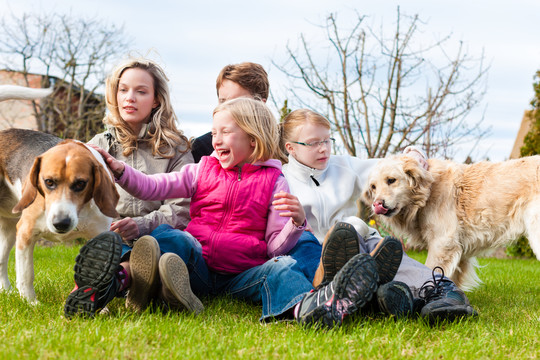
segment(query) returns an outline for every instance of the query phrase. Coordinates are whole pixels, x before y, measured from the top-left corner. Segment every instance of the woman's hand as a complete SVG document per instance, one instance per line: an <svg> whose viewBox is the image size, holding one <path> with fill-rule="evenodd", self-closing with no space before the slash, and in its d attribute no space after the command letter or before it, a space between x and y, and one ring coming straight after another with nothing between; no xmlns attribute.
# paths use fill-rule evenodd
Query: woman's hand
<svg viewBox="0 0 540 360"><path fill-rule="evenodd" d="M276 200L275 199L272 203L276 210L284 210L279 215L283 217L291 217L295 226L299 227L304 225L306 217L304 210L297 197L289 193L281 191L273 196Z"/></svg>
<svg viewBox="0 0 540 360"><path fill-rule="evenodd" d="M424 169L429 170L429 165L426 158L424 153L416 148L412 146L408 146L410 147L405 148L404 153L405 154L416 159L419 163Z"/></svg>
<svg viewBox="0 0 540 360"><path fill-rule="evenodd" d="M107 152L101 148L93 144L86 144L87 146L91 147L100 153L104 159L107 165L112 172L115 178L118 179L121 177L124 171L125 167L123 162L117 160L111 155Z"/></svg>
<svg viewBox="0 0 540 360"><path fill-rule="evenodd" d="M134 239L139 237L139 230L137 225L135 221L131 218L128 217L123 219L116 221L111 224L110 230L119 234L126 243Z"/></svg>

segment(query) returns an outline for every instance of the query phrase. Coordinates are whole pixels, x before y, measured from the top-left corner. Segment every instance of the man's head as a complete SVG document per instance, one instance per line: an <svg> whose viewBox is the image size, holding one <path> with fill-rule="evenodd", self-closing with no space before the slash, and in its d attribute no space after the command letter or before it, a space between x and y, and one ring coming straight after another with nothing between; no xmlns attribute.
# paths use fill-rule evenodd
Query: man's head
<svg viewBox="0 0 540 360"><path fill-rule="evenodd" d="M258 64L249 62L243 62L245 63L226 65L221 71L216 80L216 87L219 103L223 103L224 101L240 97L247 97L256 98L266 102L269 95L269 86L268 75L262 66Z"/></svg>

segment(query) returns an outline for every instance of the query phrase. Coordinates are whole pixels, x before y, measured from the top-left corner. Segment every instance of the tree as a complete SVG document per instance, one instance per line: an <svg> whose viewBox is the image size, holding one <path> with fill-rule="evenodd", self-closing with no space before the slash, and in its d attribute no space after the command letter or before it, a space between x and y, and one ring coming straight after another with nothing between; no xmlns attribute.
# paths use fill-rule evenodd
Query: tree
<svg viewBox="0 0 540 360"><path fill-rule="evenodd" d="M70 14L36 14L26 13L19 17L14 15L4 16L0 21L0 52L3 56L0 61L0 68L21 72L28 87L30 73L44 74L42 87L54 87L54 93L45 101L33 102L33 111L37 120L38 130L64 137L86 140L103 129L102 119L105 113L105 98L97 92L103 88L107 67L120 56L126 53L130 41L123 33L123 29L92 18L78 18Z"/></svg>
<svg viewBox="0 0 540 360"><path fill-rule="evenodd" d="M536 72L534 79L539 80L533 83L534 96L531 102L532 109L529 113L531 121L531 128L524 138L524 143L520 150L521 156L529 156L533 155L540 154L540 70Z"/></svg>
<svg viewBox="0 0 540 360"><path fill-rule="evenodd" d="M523 145L520 150L520 154L522 157L540 154L540 70L535 73L534 79L538 81L533 82L534 97L531 101L531 106L532 108L528 113L531 123L531 127L524 139ZM528 257L533 258L534 254L530 246L527 237L521 236L514 244L510 245L506 248L506 253L512 256Z"/></svg>
<svg viewBox="0 0 540 360"><path fill-rule="evenodd" d="M450 35L425 45L425 39L414 40L421 34L419 28L422 24L417 15L412 17L401 15L398 7L395 27L391 37L386 37L383 30L375 31L373 26L365 25L365 17L356 14L352 28L344 29L338 23L337 14L330 14L321 28L325 33L325 41L317 48L301 33L297 49L287 45L287 58L282 64L274 60L273 64L289 79L287 98L291 104L312 109L326 116L331 122L346 151L353 156L383 157L408 145L417 144L423 147L429 156L437 155L451 158L453 146L466 140L482 138L488 131L481 129L481 120L469 122L467 116L480 102L485 92L485 81L487 70L483 63L484 55L474 58L467 53L463 43L458 43L452 56L444 46L450 39Z"/></svg>

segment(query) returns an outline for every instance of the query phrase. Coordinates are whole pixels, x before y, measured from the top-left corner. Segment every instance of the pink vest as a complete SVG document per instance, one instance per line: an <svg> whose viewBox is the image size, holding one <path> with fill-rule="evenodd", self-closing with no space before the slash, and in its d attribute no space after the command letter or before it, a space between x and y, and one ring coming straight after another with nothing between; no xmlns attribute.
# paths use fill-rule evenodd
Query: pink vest
<svg viewBox="0 0 540 360"><path fill-rule="evenodd" d="M244 164L240 173L237 167L231 170L223 169L215 157L203 157L200 163L200 171L197 183L197 189L191 200L190 211L191 221L185 229L201 243L204 258L209 269L216 272L236 274L262 264L268 260L267 249L265 238L269 204L271 203L274 186L281 171L277 168Z"/></svg>

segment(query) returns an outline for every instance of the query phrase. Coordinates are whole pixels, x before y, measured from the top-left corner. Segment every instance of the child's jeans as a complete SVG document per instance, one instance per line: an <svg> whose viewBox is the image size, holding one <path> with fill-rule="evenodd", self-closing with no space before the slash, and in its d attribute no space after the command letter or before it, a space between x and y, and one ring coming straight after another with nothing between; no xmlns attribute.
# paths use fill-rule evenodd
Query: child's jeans
<svg viewBox="0 0 540 360"><path fill-rule="evenodd" d="M261 320L282 315L300 301L306 293L313 289L311 283L292 257L288 256L279 256L269 260L265 263L238 274L220 274L209 270L203 258L201 245L193 236L186 232L175 229L168 225L160 225L151 234L158 242L162 253L171 252L179 255L186 264L190 275L191 290L198 296L228 294L236 298L245 299L257 303L262 303L262 315Z"/></svg>
<svg viewBox="0 0 540 360"><path fill-rule="evenodd" d="M288 255L294 258L300 268L308 279L308 281L312 282L316 271L319 265L322 251L322 245L314 235L312 232L304 231L293 249L289 251Z"/></svg>

